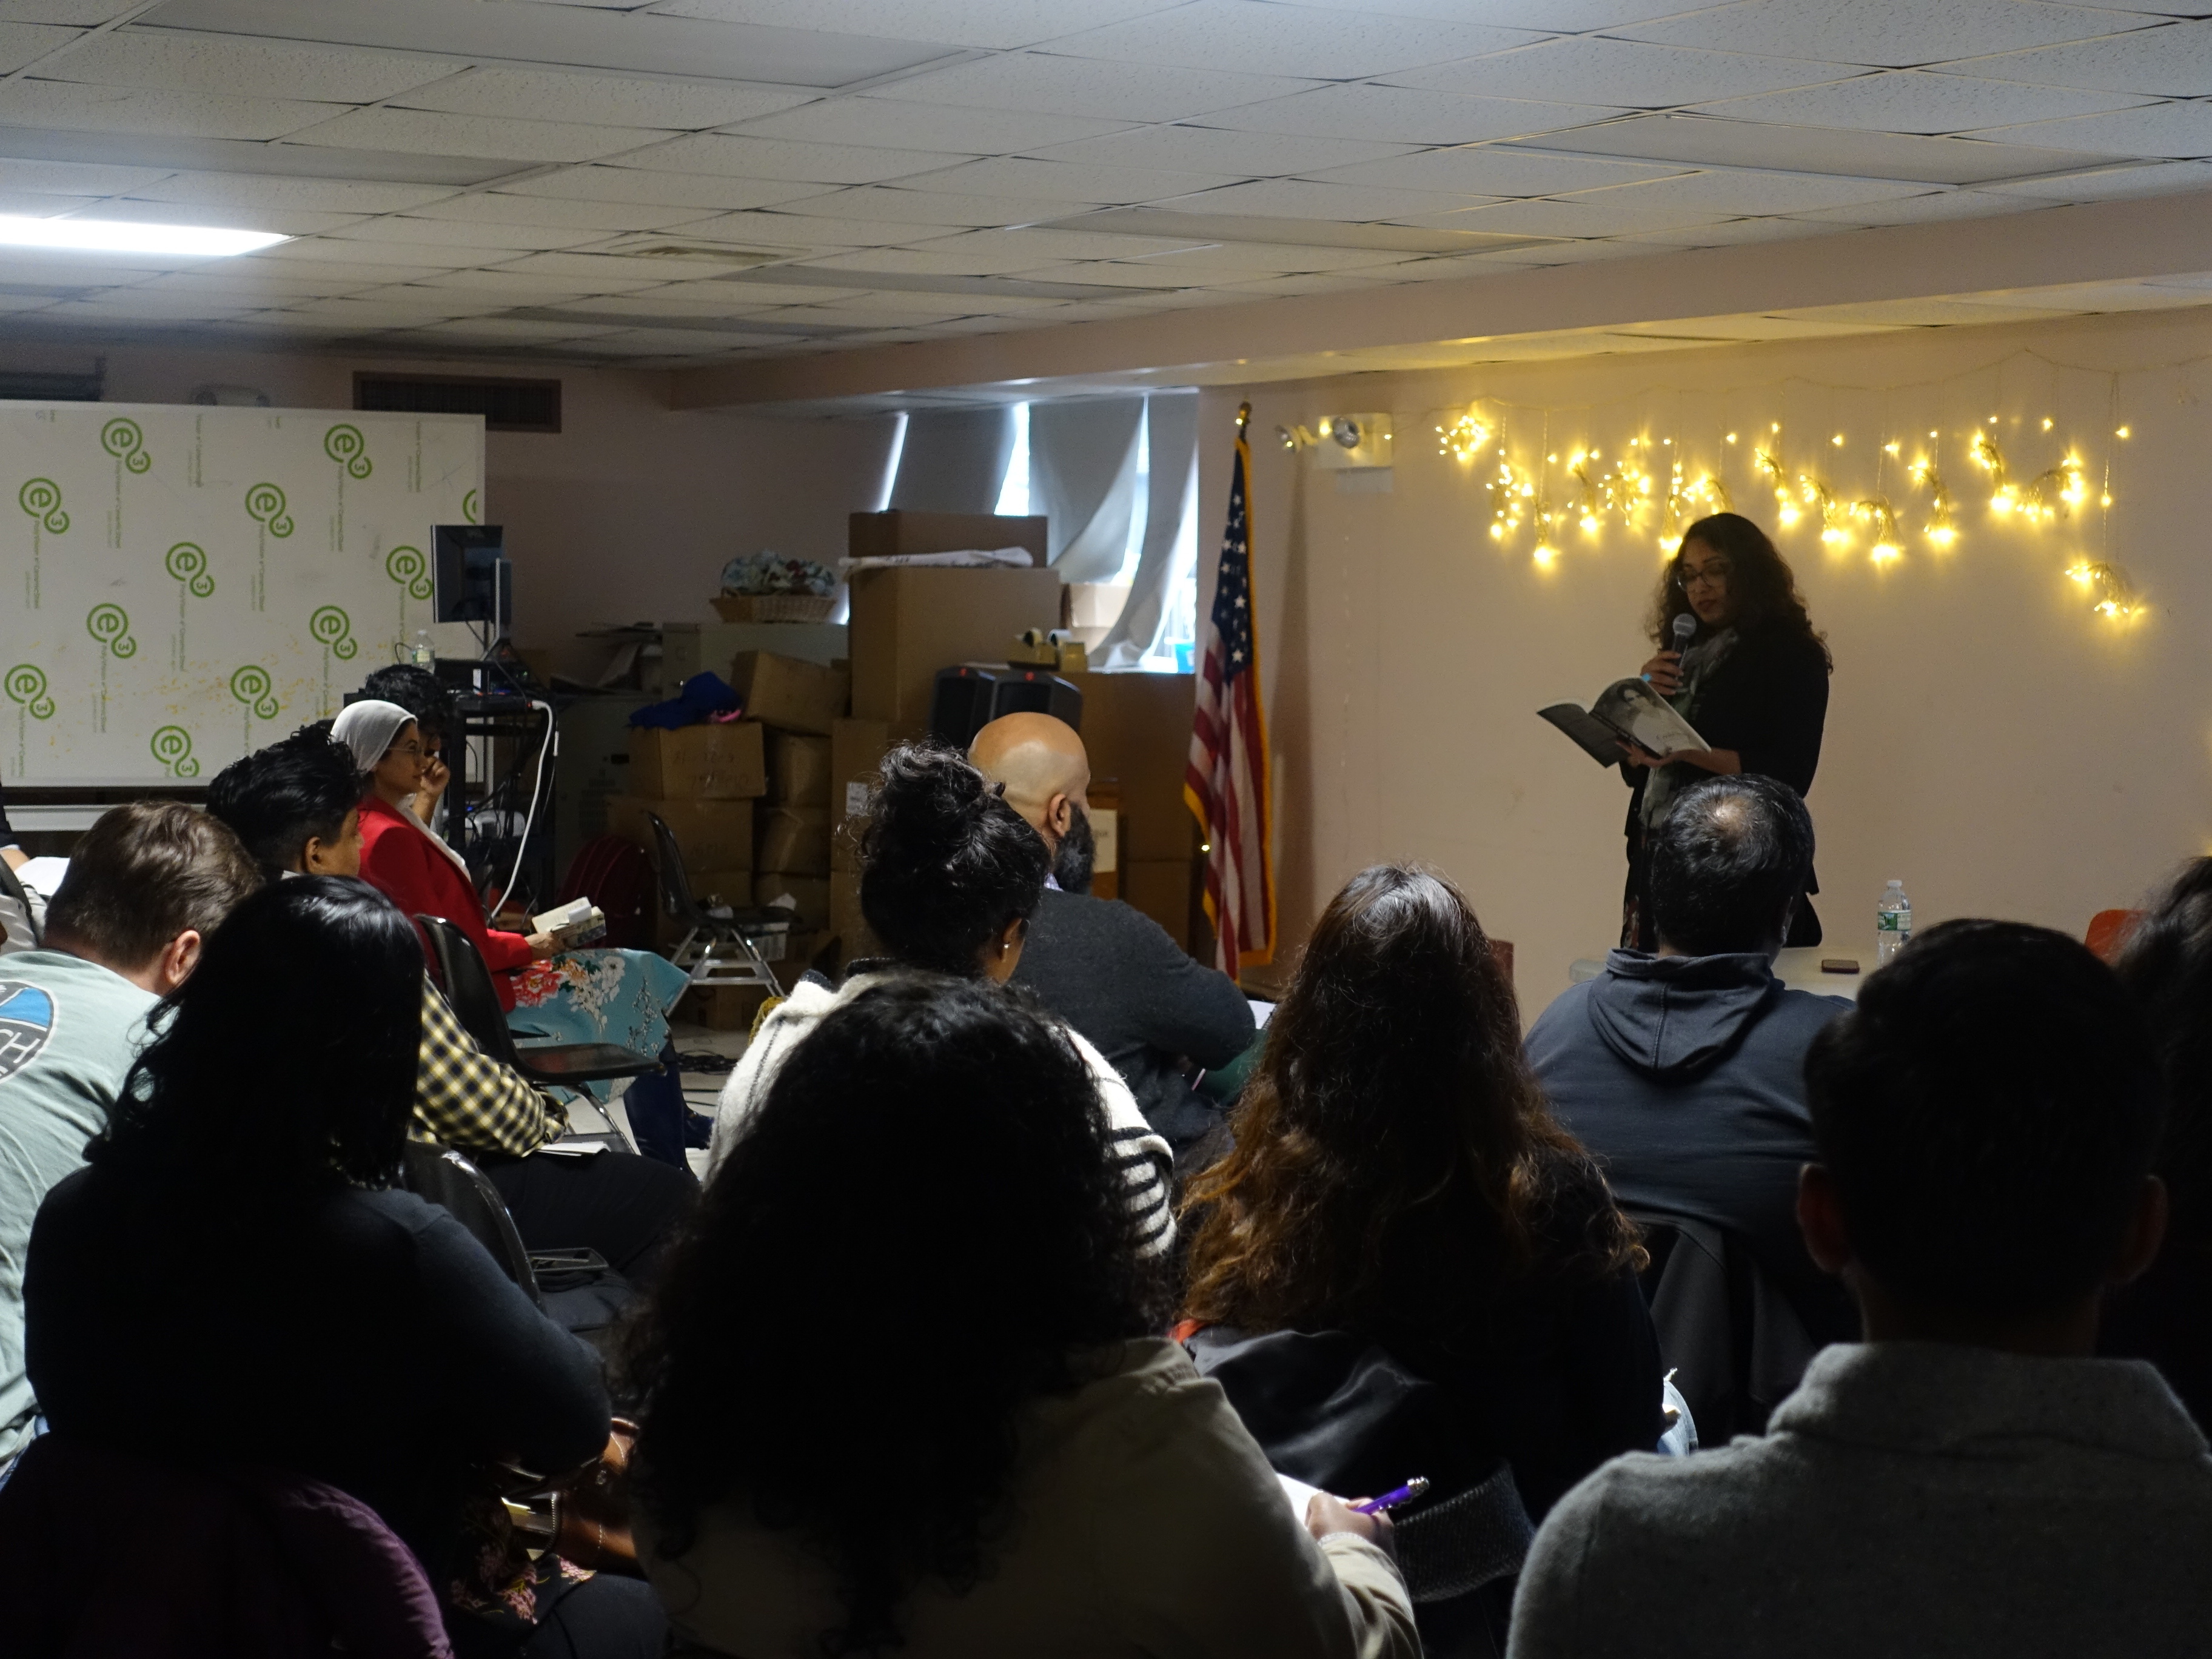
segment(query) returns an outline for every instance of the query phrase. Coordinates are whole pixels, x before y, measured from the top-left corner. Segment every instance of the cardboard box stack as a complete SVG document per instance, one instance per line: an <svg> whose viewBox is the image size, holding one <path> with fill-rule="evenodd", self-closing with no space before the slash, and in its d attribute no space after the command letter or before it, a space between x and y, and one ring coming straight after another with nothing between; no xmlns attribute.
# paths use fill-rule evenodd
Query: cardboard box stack
<svg viewBox="0 0 2212 1659"><path fill-rule="evenodd" d="M851 675L842 665L830 669L767 653L740 653L733 665L732 684L746 694L748 714L768 727L767 787L756 808L753 878L744 902L767 907L787 897L794 911L795 925L782 967L799 972L821 951L830 927L830 879L832 811L832 728L844 719Z"/></svg>
<svg viewBox="0 0 2212 1659"><path fill-rule="evenodd" d="M750 903L753 860L753 800L767 790L764 731L758 723L749 721L704 724L672 730L633 726L629 734L629 792L607 801L608 830L644 847L658 869L661 854L647 815L659 816L676 839L694 896L706 903L719 896ZM653 944L663 950L676 945L683 931L656 902Z"/></svg>

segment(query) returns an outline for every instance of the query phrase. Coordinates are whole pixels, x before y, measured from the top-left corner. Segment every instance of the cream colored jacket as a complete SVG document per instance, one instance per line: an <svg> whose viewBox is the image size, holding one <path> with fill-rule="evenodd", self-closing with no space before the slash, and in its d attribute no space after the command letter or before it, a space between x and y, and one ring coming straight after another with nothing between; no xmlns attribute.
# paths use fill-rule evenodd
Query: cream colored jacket
<svg viewBox="0 0 2212 1659"><path fill-rule="evenodd" d="M1099 1381L1032 1407L1024 1433L1012 1530L994 1549L981 1582L963 1595L925 1583L902 1609L905 1659L1419 1659L1420 1649L1404 1583L1387 1554L1351 1534L1313 1540L1217 1384L1200 1378L1179 1346L1148 1338L1104 1353ZM739 1504L708 1511L692 1549L676 1561L661 1560L645 1527L640 1551L684 1647L745 1659L817 1659L821 1633L840 1616L826 1568L789 1533L767 1531Z"/></svg>

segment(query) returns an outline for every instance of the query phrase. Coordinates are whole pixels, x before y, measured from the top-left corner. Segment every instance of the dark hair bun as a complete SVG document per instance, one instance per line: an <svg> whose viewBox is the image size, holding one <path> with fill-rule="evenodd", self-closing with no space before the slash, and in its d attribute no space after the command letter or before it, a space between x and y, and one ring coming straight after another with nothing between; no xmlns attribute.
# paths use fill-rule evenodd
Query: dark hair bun
<svg viewBox="0 0 2212 1659"><path fill-rule="evenodd" d="M885 757L862 842L861 908L871 928L900 961L968 976L977 972L981 948L1013 921L1034 912L1050 865L1043 839L1003 800L1001 792L956 750L933 740L900 745Z"/></svg>

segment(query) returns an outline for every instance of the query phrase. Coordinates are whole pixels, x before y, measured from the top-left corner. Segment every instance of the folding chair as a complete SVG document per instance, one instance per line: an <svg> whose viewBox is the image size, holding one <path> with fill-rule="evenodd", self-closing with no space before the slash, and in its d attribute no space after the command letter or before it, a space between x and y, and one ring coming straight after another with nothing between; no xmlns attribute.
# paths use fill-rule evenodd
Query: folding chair
<svg viewBox="0 0 2212 1659"><path fill-rule="evenodd" d="M769 963L782 957L792 927L789 915L767 908L735 909L728 919L710 915L692 894L680 845L662 817L647 812L658 848L659 887L662 913L687 931L671 955L672 963L688 972L691 986L757 985L770 996L781 996L783 992Z"/></svg>
<svg viewBox="0 0 2212 1659"><path fill-rule="evenodd" d="M465 932L443 918L419 914L415 918L429 941L444 990L457 1018L484 1052L536 1084L573 1088L584 1083L658 1073L662 1069L659 1058L606 1042L517 1045L500 1006L489 969Z"/></svg>

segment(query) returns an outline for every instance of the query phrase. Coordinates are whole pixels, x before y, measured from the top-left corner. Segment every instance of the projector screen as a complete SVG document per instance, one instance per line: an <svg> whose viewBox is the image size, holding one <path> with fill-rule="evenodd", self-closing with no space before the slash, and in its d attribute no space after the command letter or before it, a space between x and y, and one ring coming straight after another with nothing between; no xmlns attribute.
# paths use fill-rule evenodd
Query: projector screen
<svg viewBox="0 0 2212 1659"><path fill-rule="evenodd" d="M304 723L337 713L344 695L432 621L431 529L435 523L481 522L483 441L482 417L163 405L0 403L0 777L11 783L123 785L198 779Z"/></svg>

